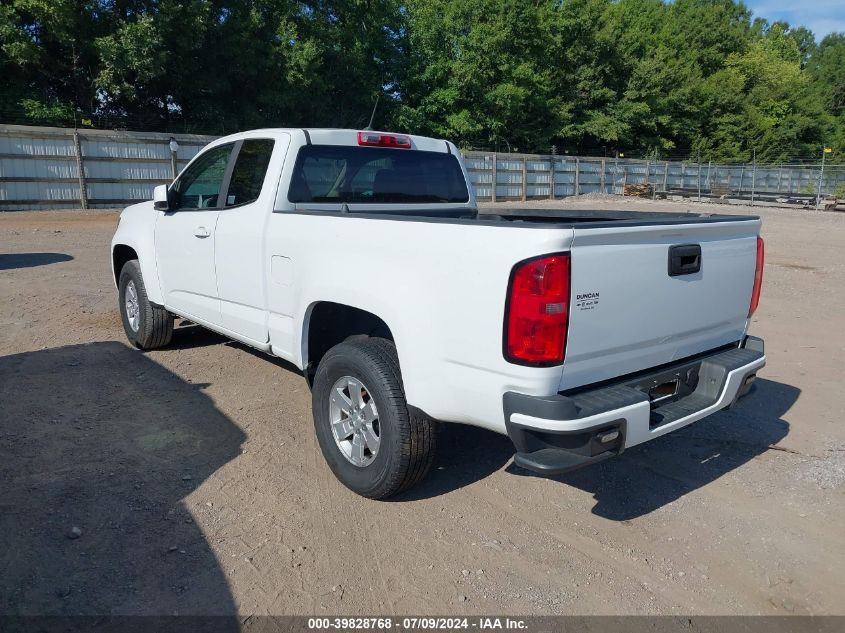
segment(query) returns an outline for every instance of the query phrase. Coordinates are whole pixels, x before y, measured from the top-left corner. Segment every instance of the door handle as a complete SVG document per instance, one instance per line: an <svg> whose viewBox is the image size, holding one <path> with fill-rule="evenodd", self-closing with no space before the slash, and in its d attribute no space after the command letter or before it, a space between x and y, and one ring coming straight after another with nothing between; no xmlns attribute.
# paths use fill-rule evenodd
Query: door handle
<svg viewBox="0 0 845 633"><path fill-rule="evenodd" d="M195 227L194 235L199 238L204 238L210 236L210 231L206 227L202 226Z"/></svg>
<svg viewBox="0 0 845 633"><path fill-rule="evenodd" d="M701 249L700 244L688 244L684 245L674 245L669 248L668 265L668 272L669 276L678 276L691 274L699 272L702 264Z"/></svg>

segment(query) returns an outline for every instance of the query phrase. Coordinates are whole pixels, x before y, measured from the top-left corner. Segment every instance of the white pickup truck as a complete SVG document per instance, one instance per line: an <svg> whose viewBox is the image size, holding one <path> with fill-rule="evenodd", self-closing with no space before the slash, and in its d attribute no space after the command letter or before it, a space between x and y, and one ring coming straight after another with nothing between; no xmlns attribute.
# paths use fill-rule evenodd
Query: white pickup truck
<svg viewBox="0 0 845 633"><path fill-rule="evenodd" d="M170 186L157 186L153 200L124 209L110 249L125 334L136 347L149 350L170 343L175 314L296 365L311 385L315 431L326 462L341 482L360 495L384 499L422 480L433 461L437 420L476 425L511 437L517 466L540 473L560 473L590 464L689 424L730 405L747 392L765 359L762 339L747 336L748 322L759 301L764 262L759 218L746 216L510 209L480 214L461 155L453 143L438 139L365 130L271 129L245 132L216 140L201 151Z"/></svg>

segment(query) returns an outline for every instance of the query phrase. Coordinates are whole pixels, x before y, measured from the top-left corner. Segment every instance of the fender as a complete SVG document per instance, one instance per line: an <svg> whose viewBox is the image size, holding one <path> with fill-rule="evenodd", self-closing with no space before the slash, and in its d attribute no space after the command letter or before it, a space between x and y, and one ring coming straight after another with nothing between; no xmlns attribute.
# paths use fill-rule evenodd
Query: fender
<svg viewBox="0 0 845 633"><path fill-rule="evenodd" d="M300 340L294 341L295 349L300 350L301 367L305 367L308 362L308 330L314 307L318 304L326 301L349 306L375 315L385 323L392 333L400 363L400 367L413 367L412 348L406 344L408 334L405 321L401 319L397 313L396 307L374 294L365 292L361 293L339 286L324 285L310 289L309 296L303 299L302 305L306 306L299 316L301 326L296 329ZM406 393L407 400L411 401L411 394Z"/></svg>
<svg viewBox="0 0 845 633"><path fill-rule="evenodd" d="M154 244L155 226L158 216L158 212L154 210L152 201L148 201L127 207L120 215L119 224L111 243L111 250L112 254L116 245L125 245L130 247L137 253L146 291L150 301L160 305L164 305L164 300L159 281ZM115 281L120 271L113 271L113 277Z"/></svg>
<svg viewBox="0 0 845 633"><path fill-rule="evenodd" d="M324 288L315 288L313 293L303 304L307 306L300 316L301 326L298 330L299 340L295 342L296 348L300 350L302 365L306 365L308 361L308 330L311 316L316 305L323 302L330 302L349 306L372 314L384 321L393 335L394 341L402 365L402 340L404 339L401 320L399 319L395 309L379 298L370 294L358 294L352 295L347 289L322 287Z"/></svg>

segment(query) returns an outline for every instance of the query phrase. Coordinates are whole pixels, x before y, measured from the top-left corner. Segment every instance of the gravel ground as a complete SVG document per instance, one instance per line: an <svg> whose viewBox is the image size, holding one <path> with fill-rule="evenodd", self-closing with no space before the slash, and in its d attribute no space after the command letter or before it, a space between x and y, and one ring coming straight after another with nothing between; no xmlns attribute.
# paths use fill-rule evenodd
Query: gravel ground
<svg viewBox="0 0 845 633"><path fill-rule="evenodd" d="M322 614L431 613L570 614L844 614L845 552L841 544L845 513L845 392L842 388L842 354L845 343L845 214L759 209L768 246L763 298L751 330L767 340L768 362L754 394L737 407L579 473L548 479L523 475L508 466L513 451L507 439L478 429L444 425L436 467L425 483L397 500L379 503L359 498L337 483L322 460L313 435L308 387L292 367L191 325L179 326L170 348L144 354L125 345L109 270L108 244L116 223L115 212L33 212L0 214L0 614ZM748 208L592 198L553 203L563 207L686 209L746 213Z"/></svg>

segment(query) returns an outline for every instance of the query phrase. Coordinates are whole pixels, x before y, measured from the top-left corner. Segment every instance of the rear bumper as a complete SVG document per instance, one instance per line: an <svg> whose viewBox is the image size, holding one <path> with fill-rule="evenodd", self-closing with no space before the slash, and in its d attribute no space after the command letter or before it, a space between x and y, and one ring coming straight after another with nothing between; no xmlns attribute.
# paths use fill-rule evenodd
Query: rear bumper
<svg viewBox="0 0 845 633"><path fill-rule="evenodd" d="M765 365L764 340L747 336L741 346L720 350L593 388L566 395L534 396L512 392L505 393L503 402L507 432L516 447L515 464L526 469L546 474L564 473L618 455L626 449L688 425L717 411L730 406L750 390L757 371ZM676 393L658 399L654 389L661 385L668 389L675 389Z"/></svg>

